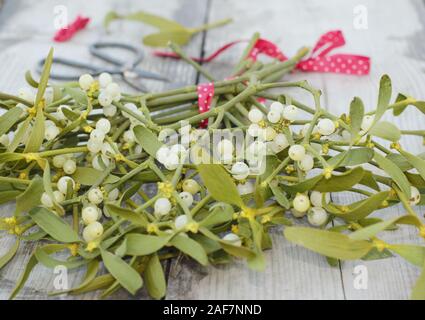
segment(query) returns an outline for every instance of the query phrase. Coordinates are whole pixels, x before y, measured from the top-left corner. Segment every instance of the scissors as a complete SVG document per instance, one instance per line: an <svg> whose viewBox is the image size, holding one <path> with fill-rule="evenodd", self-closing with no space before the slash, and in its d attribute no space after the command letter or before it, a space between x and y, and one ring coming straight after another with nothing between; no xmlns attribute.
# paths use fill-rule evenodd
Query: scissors
<svg viewBox="0 0 425 320"><path fill-rule="evenodd" d="M136 80L143 78L169 82L169 79L162 75L145 70L144 70L136 66L144 59L144 52L140 49L134 46L128 44L113 42L96 42L89 46L89 50L90 54L114 66L109 68L59 57L53 59L52 64L57 64L79 69L84 69L93 76L97 76L104 72L110 73L112 75L117 75L121 76L122 80L129 85L137 90L145 92L147 91L146 87ZM132 60L128 61L120 60L104 52L108 48L116 48L125 50L131 52L134 56ZM50 75L51 79L70 81L78 80L80 75L65 74L59 73L51 73ZM37 65L37 72L41 73L46 59L41 59Z"/></svg>

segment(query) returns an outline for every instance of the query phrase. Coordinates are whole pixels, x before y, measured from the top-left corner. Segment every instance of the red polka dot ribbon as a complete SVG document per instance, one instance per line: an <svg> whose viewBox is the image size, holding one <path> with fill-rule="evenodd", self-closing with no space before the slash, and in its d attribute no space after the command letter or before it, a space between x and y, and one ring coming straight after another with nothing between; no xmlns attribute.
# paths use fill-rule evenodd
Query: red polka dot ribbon
<svg viewBox="0 0 425 320"><path fill-rule="evenodd" d="M202 83L204 84L199 84L197 87L198 99L199 112L202 113L206 112L210 110L211 102L214 95L214 84L212 83ZM200 122L200 127L203 128L207 127L208 123L208 119L205 119Z"/></svg>
<svg viewBox="0 0 425 320"><path fill-rule="evenodd" d="M79 31L85 28L89 22L90 18L83 17L81 16L77 16L77 18L70 24L68 26L57 31L54 37L54 41L59 42L64 42L69 40Z"/></svg>
<svg viewBox="0 0 425 320"><path fill-rule="evenodd" d="M341 30L330 31L321 36L312 51L311 56L299 63L296 68L302 71L309 72L328 72L358 75L367 75L370 71L370 58L362 55L344 54L328 54L335 48L341 47L346 43ZM255 61L260 54L262 54L284 61L288 59L278 47L276 44L264 39L259 38L247 57ZM209 62L234 45L245 41L239 40L227 44L217 50L212 54L203 58L191 58L198 62ZM179 58L176 54L168 52L155 51L154 54L158 56L164 57Z"/></svg>

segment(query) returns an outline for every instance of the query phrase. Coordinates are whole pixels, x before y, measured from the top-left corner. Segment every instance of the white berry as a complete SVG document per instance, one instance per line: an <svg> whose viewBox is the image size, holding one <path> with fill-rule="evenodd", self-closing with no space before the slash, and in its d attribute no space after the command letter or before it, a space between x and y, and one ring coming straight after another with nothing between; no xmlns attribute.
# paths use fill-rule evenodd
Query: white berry
<svg viewBox="0 0 425 320"><path fill-rule="evenodd" d="M79 79L79 83L80 87L84 90L89 90L91 85L94 81L93 77L89 74L82 74Z"/></svg>
<svg viewBox="0 0 425 320"><path fill-rule="evenodd" d="M103 145L102 141L91 139L89 139L87 143L87 147L89 151L93 153L97 153L101 151Z"/></svg>
<svg viewBox="0 0 425 320"><path fill-rule="evenodd" d="M182 229L187 225L188 221L188 217L185 215L181 215L177 217L174 222L175 226L176 229L178 230Z"/></svg>
<svg viewBox="0 0 425 320"><path fill-rule="evenodd" d="M168 157L167 158L164 163L164 166L169 170L176 170L180 163L180 160L179 156L175 153L169 153Z"/></svg>
<svg viewBox="0 0 425 320"><path fill-rule="evenodd" d="M51 197L50 197L45 191L42 195L40 200L42 205L44 205L44 206L49 208L53 207L53 201Z"/></svg>
<svg viewBox="0 0 425 320"><path fill-rule="evenodd" d="M155 156L158 161L163 164L166 162L170 153L170 151L168 147L164 146L161 146L157 151Z"/></svg>
<svg viewBox="0 0 425 320"><path fill-rule="evenodd" d="M44 136L47 141L50 141L54 139L59 135L60 131L58 127L55 126L57 125L53 125L48 127L45 129L45 136Z"/></svg>
<svg viewBox="0 0 425 320"><path fill-rule="evenodd" d="M96 124L96 129L99 130L105 134L109 133L109 132L111 128L111 124L109 120L104 118L98 120Z"/></svg>
<svg viewBox="0 0 425 320"><path fill-rule="evenodd" d="M180 193L179 196L181 199L185 204L188 207L192 206L194 200L192 194L188 192L184 191Z"/></svg>
<svg viewBox="0 0 425 320"><path fill-rule="evenodd" d="M89 201L94 204L100 204L103 200L103 195L102 191L98 188L94 188L90 189L87 196Z"/></svg>
<svg viewBox="0 0 425 320"><path fill-rule="evenodd" d="M253 137L257 137L260 133L262 130L258 124L254 123L253 123L248 127L247 131L249 135Z"/></svg>
<svg viewBox="0 0 425 320"><path fill-rule="evenodd" d="M232 176L236 179L239 180L243 180L247 178L250 172L249 168L247 164L243 162L238 162L234 163L231 169Z"/></svg>
<svg viewBox="0 0 425 320"><path fill-rule="evenodd" d="M200 187L198 183L198 182L192 179L187 179L183 181L182 186L183 191L191 193L193 195L200 191Z"/></svg>
<svg viewBox="0 0 425 320"><path fill-rule="evenodd" d="M322 135L323 135L327 136L331 134L335 131L335 125L333 121L329 119L320 119L317 126L318 132Z"/></svg>
<svg viewBox="0 0 425 320"><path fill-rule="evenodd" d="M76 162L74 160L70 159L67 159L63 165L63 169L66 174L73 174L76 170Z"/></svg>
<svg viewBox="0 0 425 320"><path fill-rule="evenodd" d="M105 138L105 133L102 131L98 129L94 129L96 130L91 131L90 136L90 140L102 142Z"/></svg>
<svg viewBox="0 0 425 320"><path fill-rule="evenodd" d="M133 143L135 140L135 136L133 130L128 130L124 132L123 136L123 140L128 143Z"/></svg>
<svg viewBox="0 0 425 320"><path fill-rule="evenodd" d="M314 160L312 156L308 154L307 153L304 157L298 164L301 170L305 171L303 172L307 172L309 171L313 168L314 164Z"/></svg>
<svg viewBox="0 0 425 320"><path fill-rule="evenodd" d="M301 145L292 145L289 149L288 154L291 159L295 161L300 161L305 157L306 153L305 148Z"/></svg>
<svg viewBox="0 0 425 320"><path fill-rule="evenodd" d="M282 114L284 110L284 105L282 103L275 101L277 102L273 102L270 106L270 110L277 113Z"/></svg>
<svg viewBox="0 0 425 320"><path fill-rule="evenodd" d="M276 112L272 110L268 112L267 117L268 121L271 123L276 123L280 121L281 117L281 113Z"/></svg>
<svg viewBox="0 0 425 320"><path fill-rule="evenodd" d="M233 145L231 141L227 139L224 139L219 142L218 141L217 147L218 153L221 155L232 154L233 152Z"/></svg>
<svg viewBox="0 0 425 320"><path fill-rule="evenodd" d="M171 208L171 204L170 201L166 198L160 198L156 200L154 206L154 212L159 215L164 216L162 215L166 215L170 212Z"/></svg>
<svg viewBox="0 0 425 320"><path fill-rule="evenodd" d="M58 168L62 168L67 159L68 158L64 155L58 155L53 157L53 163L54 167Z"/></svg>
<svg viewBox="0 0 425 320"><path fill-rule="evenodd" d="M82 219L84 223L84 224L88 225L98 220L99 216L99 211L97 207L93 205L89 205L85 207L84 207L82 211Z"/></svg>
<svg viewBox="0 0 425 320"><path fill-rule="evenodd" d="M70 183L70 187L72 192L75 188L75 183L73 179L71 177L67 176L63 176L58 180L57 185L58 190L64 194L67 194L68 184L69 183Z"/></svg>
<svg viewBox="0 0 425 320"><path fill-rule="evenodd" d="M108 105L110 106L103 107L103 114L108 117L112 117L116 114L117 110L117 107L113 105Z"/></svg>
<svg viewBox="0 0 425 320"><path fill-rule="evenodd" d="M103 228L102 224L96 221L95 221L86 226L83 231L83 237L86 242L90 242L95 240L100 237L103 233Z"/></svg>
<svg viewBox="0 0 425 320"><path fill-rule="evenodd" d="M253 123L257 123L263 120L263 114L260 110L256 109L251 109L248 114L248 119Z"/></svg>
<svg viewBox="0 0 425 320"><path fill-rule="evenodd" d="M293 201L293 208L298 211L300 212L304 212L308 210L310 206L310 202L309 197L303 194L297 194Z"/></svg>
<svg viewBox="0 0 425 320"><path fill-rule="evenodd" d="M275 144L281 148L282 148L282 150L289 146L289 143L286 137L283 133L280 133L276 135L273 141L274 141Z"/></svg>
<svg viewBox="0 0 425 320"><path fill-rule="evenodd" d="M229 242L233 245L236 246L240 246L242 245L242 241L239 236L233 233L229 233L223 237L222 240Z"/></svg>
<svg viewBox="0 0 425 320"><path fill-rule="evenodd" d="M310 200L313 206L318 207L323 207L322 200L323 195L321 192L317 191L312 191L311 195L310 196ZM325 193L325 195L324 199L326 204L328 204L330 201L330 195L329 193Z"/></svg>
<svg viewBox="0 0 425 320"><path fill-rule="evenodd" d="M107 92L103 91L99 94L98 99L98 101L101 106L104 107L108 107L112 105L113 99L112 95Z"/></svg>
<svg viewBox="0 0 425 320"><path fill-rule="evenodd" d="M108 158L102 154L103 155L98 155L93 158L92 163L93 168L97 170L102 171L106 168L105 167L109 166L110 162L109 158Z"/></svg>
<svg viewBox="0 0 425 320"><path fill-rule="evenodd" d="M111 82L112 84L112 77L109 73L105 72L104 72L100 74L98 80L99 80L99 84L101 88L106 88Z"/></svg>
<svg viewBox="0 0 425 320"><path fill-rule="evenodd" d="M297 118L298 112L298 108L293 105L289 105L285 107L282 113L284 118L290 121L295 121Z"/></svg>
<svg viewBox="0 0 425 320"><path fill-rule="evenodd" d="M107 86L105 91L110 95L111 95L113 99L119 96L120 96L121 92L120 86L116 83L113 82L108 85Z"/></svg>
<svg viewBox="0 0 425 320"><path fill-rule="evenodd" d="M328 214L327 213L323 208L319 207L312 207L307 216L308 220L309 223L314 226L321 226L326 222L328 218Z"/></svg>

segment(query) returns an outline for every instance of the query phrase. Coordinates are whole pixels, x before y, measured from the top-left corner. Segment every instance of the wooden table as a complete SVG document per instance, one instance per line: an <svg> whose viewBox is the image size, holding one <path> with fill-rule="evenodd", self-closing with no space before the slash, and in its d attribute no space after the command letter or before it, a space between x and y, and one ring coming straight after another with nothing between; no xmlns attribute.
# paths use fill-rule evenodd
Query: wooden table
<svg viewBox="0 0 425 320"><path fill-rule="evenodd" d="M362 54L372 56L372 70L370 76L360 77L330 74L298 73L291 75L292 79L307 79L315 86L324 90L323 103L329 110L338 113L346 111L353 96L360 96L368 109L375 106L379 77L387 72L393 80L394 92L404 92L418 98L425 99L425 5L421 0L361 1L362 8L356 0L303 1L283 1L275 0L249 1L211 0L207 1L185 0L174 1L162 0L141 1L123 0L119 1L107 0L52 0L46 1L6 0L0 14L0 91L13 92L24 85L24 71L33 70L36 61L47 54L49 46L55 45L55 55L83 59L90 59L86 46L96 40L116 39L136 43L153 29L142 24L127 22L114 23L109 34L102 28L102 20L107 11L131 12L140 9L170 17L190 27L231 16L236 21L227 27L206 32L195 37L186 50L191 55L198 56L209 53L224 43L237 39L247 39L257 30L262 36L275 42L290 56L302 45L312 46L321 34L329 30L342 29L348 44L338 52ZM344 262L335 268L330 268L323 257L286 242L279 229L273 235L274 248L267 252L267 269L261 273L251 271L241 262L224 266L203 268L186 259L174 260L167 265L168 285L167 299L406 299L420 271L397 257L375 261ZM156 91L204 81L199 74L182 62L157 58L148 53L142 64L145 68L165 74L177 81L170 84L146 82L150 89ZM54 5L66 5L70 19L81 13L92 18L89 28L67 43L56 44L51 41L54 30ZM53 270L38 266L34 270L18 298L23 299L47 299L47 293L53 289ZM6 299L34 247L29 243L22 246L14 260L0 272L0 298ZM226 76L243 49L242 44L206 66L218 78ZM402 227L397 232L385 234L385 239L391 242L413 243L418 241L414 229ZM394 120L402 128L423 129L423 120L412 110L408 110L401 119ZM354 289L355 268L359 265L366 265L368 273L368 290ZM360 11L367 9L368 29L357 29L353 24ZM424 147L419 139L409 138L401 142L417 154ZM75 286L80 280L84 271L70 271L69 286ZM0 239L0 255L4 254L14 240L7 236ZM390 217L404 213L401 207L381 211L378 216ZM357 199L349 194L332 194L333 200L351 202ZM129 299L127 292L121 291L112 297L118 299ZM12 204L1 207L3 215L11 213ZM94 299L99 294L91 293L77 298ZM136 298L147 298L146 293L142 290ZM423 208L417 208L420 213L424 213ZM69 299L65 296L54 298Z"/></svg>

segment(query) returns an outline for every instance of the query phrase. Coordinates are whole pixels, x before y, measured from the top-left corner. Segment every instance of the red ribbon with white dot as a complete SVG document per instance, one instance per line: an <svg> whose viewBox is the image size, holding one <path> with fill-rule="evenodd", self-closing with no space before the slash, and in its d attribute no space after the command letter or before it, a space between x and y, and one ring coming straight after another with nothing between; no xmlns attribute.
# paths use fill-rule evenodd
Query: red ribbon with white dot
<svg viewBox="0 0 425 320"><path fill-rule="evenodd" d="M206 83L200 84L197 86L198 100L199 112L202 113L206 112L210 110L211 102L213 98L214 94L214 85L211 81L211 83ZM200 127L203 128L207 127L208 123L208 119L203 119L200 124Z"/></svg>
<svg viewBox="0 0 425 320"><path fill-rule="evenodd" d="M357 75L367 75L370 71L370 58L366 56L349 54L338 54L328 55L334 48L342 47L346 42L340 29L334 31L330 31L322 35L314 47L310 57L300 62L295 68L307 72L314 72L337 73ZM279 60L284 61L288 59L278 47L276 44L264 39L259 38L247 57L255 61L261 53ZM241 42L245 42L243 39L226 44L207 57L199 58L191 58L198 62L210 62L229 48ZM155 51L154 54L163 57L179 58L179 56L170 52Z"/></svg>
<svg viewBox="0 0 425 320"><path fill-rule="evenodd" d="M54 37L54 41L59 42L64 42L69 40L79 31L85 28L89 22L90 18L83 17L79 15L76 18L73 22L66 27L63 28L57 31Z"/></svg>

